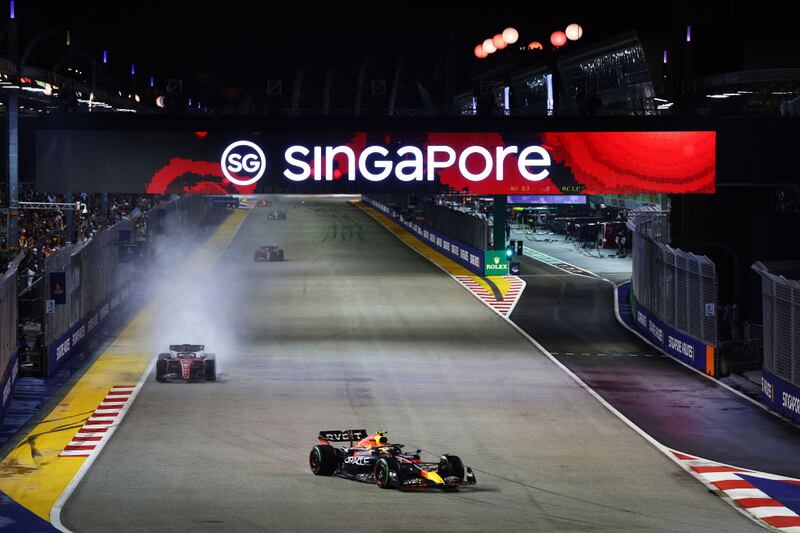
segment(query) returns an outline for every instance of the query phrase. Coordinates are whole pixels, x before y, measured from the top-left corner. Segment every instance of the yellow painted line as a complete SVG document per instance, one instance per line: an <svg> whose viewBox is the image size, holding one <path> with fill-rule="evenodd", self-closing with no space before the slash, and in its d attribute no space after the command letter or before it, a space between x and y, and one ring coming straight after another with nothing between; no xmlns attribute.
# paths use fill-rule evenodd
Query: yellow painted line
<svg viewBox="0 0 800 533"><path fill-rule="evenodd" d="M158 299L153 299L141 309L116 338L41 423L34 427L0 463L0 490L43 519L49 521L51 508L86 460L86 457L60 457L59 454L72 439L113 385L136 385L153 357L141 341L144 336L140 335L158 306ZM209 268L227 245L247 215L246 211L234 210L214 233L185 263L196 268Z"/></svg>
<svg viewBox="0 0 800 533"><path fill-rule="evenodd" d="M393 234L406 244L435 264L443 268L453 276L467 276L477 283L491 294L493 291L484 278L477 275L460 264L438 252L418 239L417 237L385 215L361 201L352 203L383 224ZM488 278L500 291L503 296L509 291L511 278L504 276L489 276Z"/></svg>

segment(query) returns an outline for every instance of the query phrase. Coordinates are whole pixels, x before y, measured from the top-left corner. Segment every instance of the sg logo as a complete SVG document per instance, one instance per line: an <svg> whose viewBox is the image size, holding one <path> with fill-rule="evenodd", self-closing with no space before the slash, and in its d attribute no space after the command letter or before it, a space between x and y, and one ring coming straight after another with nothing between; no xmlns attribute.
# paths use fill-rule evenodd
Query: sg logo
<svg viewBox="0 0 800 533"><path fill-rule="evenodd" d="M226 148L222 155L220 163L223 175L231 182L240 186L250 185L256 182L264 175L266 168L266 156L259 146L249 141L242 140L233 143Z"/></svg>

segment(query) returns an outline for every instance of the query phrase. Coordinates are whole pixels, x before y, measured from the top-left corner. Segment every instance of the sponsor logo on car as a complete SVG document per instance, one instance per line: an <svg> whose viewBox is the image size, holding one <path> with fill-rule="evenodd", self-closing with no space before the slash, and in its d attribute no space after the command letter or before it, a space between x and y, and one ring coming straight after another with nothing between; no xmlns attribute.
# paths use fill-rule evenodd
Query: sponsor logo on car
<svg viewBox="0 0 800 533"><path fill-rule="evenodd" d="M344 461L345 463L350 464L361 466L367 466L369 463L371 458L367 456L347 456Z"/></svg>

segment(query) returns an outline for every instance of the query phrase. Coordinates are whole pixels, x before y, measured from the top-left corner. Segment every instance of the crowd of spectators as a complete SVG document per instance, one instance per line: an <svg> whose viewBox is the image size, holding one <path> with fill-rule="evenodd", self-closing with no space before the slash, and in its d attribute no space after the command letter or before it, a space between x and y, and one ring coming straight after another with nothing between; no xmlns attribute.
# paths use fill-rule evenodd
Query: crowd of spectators
<svg viewBox="0 0 800 533"><path fill-rule="evenodd" d="M137 210L143 215L137 221L137 229L142 236L146 230L147 214L150 208L168 199L163 195L108 194L105 213L103 207L102 195L81 193L68 198L64 195L37 192L31 189L20 189L19 202L73 203L80 202L86 205L86 211L75 209L70 210L73 220L70 228L67 220L68 214L66 209L20 209L18 217L19 231L18 250L26 254L20 266L20 272L27 272L33 275L43 271L45 257L69 243L90 239L99 231L129 217ZM5 231L0 238L0 249L9 250ZM4 267L9 254L4 254L0 267ZM7 205L4 194L2 200L4 206Z"/></svg>

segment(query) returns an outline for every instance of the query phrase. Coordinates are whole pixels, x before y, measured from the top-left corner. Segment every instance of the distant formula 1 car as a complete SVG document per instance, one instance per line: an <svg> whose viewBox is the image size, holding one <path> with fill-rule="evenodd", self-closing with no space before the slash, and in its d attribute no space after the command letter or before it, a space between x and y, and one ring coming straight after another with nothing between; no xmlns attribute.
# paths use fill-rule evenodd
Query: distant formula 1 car
<svg viewBox="0 0 800 533"><path fill-rule="evenodd" d="M286 212L278 210L274 210L268 214L268 220L284 220L288 217L286 217Z"/></svg>
<svg viewBox="0 0 800 533"><path fill-rule="evenodd" d="M274 244L261 247L255 251L254 258L255 261L267 261L272 262L284 260L284 250L277 245Z"/></svg>
<svg viewBox="0 0 800 533"><path fill-rule="evenodd" d="M257 201L257 207L267 207L270 205L270 201L268 200L262 199Z"/></svg>
<svg viewBox="0 0 800 533"><path fill-rule="evenodd" d="M204 345L181 344L169 346L169 353L159 353L156 365L156 381L165 382L171 379L179 379L190 382L203 381L216 381L215 354L206 353Z"/></svg>
<svg viewBox="0 0 800 533"><path fill-rule="evenodd" d="M423 462L420 457L421 451L405 452L402 444L389 444L385 432L381 431L369 435L363 430L343 430L321 431L318 438L319 442L310 452L309 463L311 470L315 475L326 476L333 475L365 482L374 482L381 488L411 489L422 488L430 488L455 489L463 485L475 485L476 478L471 468L465 466L458 456L446 454L442 455L438 462ZM348 447L341 446L335 447L330 443L350 441Z"/></svg>

